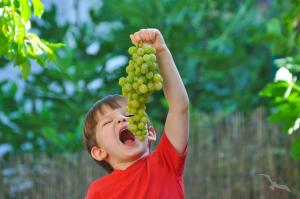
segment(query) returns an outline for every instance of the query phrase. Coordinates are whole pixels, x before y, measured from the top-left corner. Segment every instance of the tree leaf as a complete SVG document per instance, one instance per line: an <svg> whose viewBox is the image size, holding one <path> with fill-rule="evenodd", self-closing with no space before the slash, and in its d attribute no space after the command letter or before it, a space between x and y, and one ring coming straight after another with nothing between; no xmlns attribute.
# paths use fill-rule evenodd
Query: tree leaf
<svg viewBox="0 0 300 199"><path fill-rule="evenodd" d="M32 0L34 11L34 15L40 17L43 15L44 9L44 4L39 0Z"/></svg>
<svg viewBox="0 0 300 199"><path fill-rule="evenodd" d="M42 39L40 40L46 45L53 50L55 50L65 46L65 44L63 43L52 43Z"/></svg>
<svg viewBox="0 0 300 199"><path fill-rule="evenodd" d="M283 96L285 92L288 87L288 83L284 81L280 81L276 82L273 82L269 83L260 91L259 96L264 97L268 97Z"/></svg>
<svg viewBox="0 0 300 199"><path fill-rule="evenodd" d="M296 159L300 158L300 138L297 138L292 144L291 148L291 152L290 153L292 157Z"/></svg>
<svg viewBox="0 0 300 199"><path fill-rule="evenodd" d="M31 11L30 7L29 2L28 0L20 0L20 11L21 15L23 18L25 23L24 26L29 20L31 15Z"/></svg>
<svg viewBox="0 0 300 199"><path fill-rule="evenodd" d="M277 35L277 36L281 35L281 30L280 21L278 19L274 18L267 24L267 32L273 35Z"/></svg>
<svg viewBox="0 0 300 199"><path fill-rule="evenodd" d="M31 71L31 68L29 60L28 59L20 65L20 69L23 79L26 79L29 75Z"/></svg>

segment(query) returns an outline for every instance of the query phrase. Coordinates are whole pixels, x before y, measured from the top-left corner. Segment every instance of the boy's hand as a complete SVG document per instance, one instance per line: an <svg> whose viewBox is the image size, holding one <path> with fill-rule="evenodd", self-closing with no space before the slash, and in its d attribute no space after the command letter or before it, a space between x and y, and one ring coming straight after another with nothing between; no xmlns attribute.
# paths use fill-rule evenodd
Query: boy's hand
<svg viewBox="0 0 300 199"><path fill-rule="evenodd" d="M159 30L155 29L141 29L130 36L132 43L136 45L140 42L148 44L154 47L157 51L156 56L157 58L158 68L164 80L163 83L163 88L164 94L167 100L169 105L169 109L167 117L166 116L165 131L166 135L178 153L181 154L186 148L188 140L189 130L189 113L188 109L189 105L189 101L187 93L170 51L168 49L162 35Z"/></svg>
<svg viewBox="0 0 300 199"><path fill-rule="evenodd" d="M158 29L149 28L147 29L141 29L133 34L130 35L130 38L133 44L136 45L140 42L147 44L149 44L155 48L157 52L163 51L163 50L167 49L165 42L161 33Z"/></svg>

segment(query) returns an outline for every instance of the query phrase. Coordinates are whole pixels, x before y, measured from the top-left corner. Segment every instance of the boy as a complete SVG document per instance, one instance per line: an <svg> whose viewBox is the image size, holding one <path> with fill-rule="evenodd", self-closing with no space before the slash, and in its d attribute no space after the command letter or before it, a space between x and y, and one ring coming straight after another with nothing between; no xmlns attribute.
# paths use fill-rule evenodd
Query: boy
<svg viewBox="0 0 300 199"><path fill-rule="evenodd" d="M149 145L156 140L156 134L154 128L148 124L148 134L143 142L136 138L131 132L127 130L128 117L132 117L126 111L127 102L125 97L114 95L108 96L96 103L91 109L87 115L84 126L84 142L88 150L93 158L101 163L111 173L101 178L94 181L89 187L86 198L88 199L115 198L135 198L139 199L150 198L170 198L175 199L184 197L183 172L187 149L189 121L188 105L189 101L188 96L183 83L178 72L171 54L167 47L159 30L155 29L142 29L129 36L132 42L135 46L140 42L152 45L156 50L157 61L160 73L164 79L163 86L164 93L169 105L169 110L166 119L164 131L157 149L150 153L149 149Z"/></svg>

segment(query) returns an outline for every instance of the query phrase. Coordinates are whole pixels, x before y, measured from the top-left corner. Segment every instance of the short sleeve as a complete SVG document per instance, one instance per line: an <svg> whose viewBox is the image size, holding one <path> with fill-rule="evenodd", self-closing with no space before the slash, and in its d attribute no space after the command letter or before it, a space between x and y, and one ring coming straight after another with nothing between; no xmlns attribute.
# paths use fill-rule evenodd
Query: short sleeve
<svg viewBox="0 0 300 199"><path fill-rule="evenodd" d="M165 133L163 133L161 137L160 142L156 150L163 164L165 164L168 168L168 169L172 171L178 176L182 176L183 174L184 167L187 153L187 145L184 150L181 154L178 153L172 144L169 140Z"/></svg>

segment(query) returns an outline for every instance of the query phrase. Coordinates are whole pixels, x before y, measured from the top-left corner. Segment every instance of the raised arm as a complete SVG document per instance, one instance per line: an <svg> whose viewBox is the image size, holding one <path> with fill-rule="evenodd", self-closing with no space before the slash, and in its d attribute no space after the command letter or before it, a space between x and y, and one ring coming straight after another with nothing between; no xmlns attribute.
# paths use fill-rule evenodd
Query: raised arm
<svg viewBox="0 0 300 199"><path fill-rule="evenodd" d="M166 120L165 127L165 131L166 135L178 153L182 153L187 145L189 132L189 101L187 93L181 78L171 54L159 30L155 29L141 29L140 31L136 32L132 35L130 37L133 43L136 44L140 41L151 45L157 50L157 55L156 53L159 70L164 80L163 85L163 91L169 105L169 111Z"/></svg>

